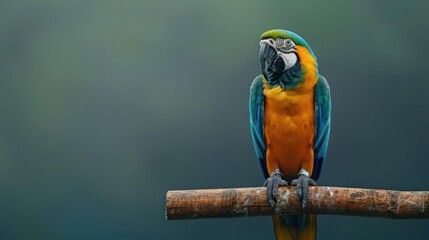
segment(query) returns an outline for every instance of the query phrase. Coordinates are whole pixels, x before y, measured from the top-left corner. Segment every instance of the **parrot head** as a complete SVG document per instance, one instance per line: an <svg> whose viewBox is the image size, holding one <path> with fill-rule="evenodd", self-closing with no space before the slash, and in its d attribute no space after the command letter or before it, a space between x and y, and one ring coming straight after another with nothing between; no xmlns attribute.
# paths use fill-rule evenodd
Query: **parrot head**
<svg viewBox="0 0 429 240"><path fill-rule="evenodd" d="M260 53L259 55L262 73L268 84L272 86L280 86L284 89L298 88L305 80L306 74L317 75L317 63L315 55L306 41L298 35L286 30L276 29L265 32L261 35L260 46Z"/></svg>

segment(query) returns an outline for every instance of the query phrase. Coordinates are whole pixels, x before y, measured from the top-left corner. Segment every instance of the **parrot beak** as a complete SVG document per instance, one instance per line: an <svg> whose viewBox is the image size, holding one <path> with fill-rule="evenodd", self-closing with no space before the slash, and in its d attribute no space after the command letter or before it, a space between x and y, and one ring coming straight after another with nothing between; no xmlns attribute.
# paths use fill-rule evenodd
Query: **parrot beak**
<svg viewBox="0 0 429 240"><path fill-rule="evenodd" d="M260 45L260 51L259 56L261 67L262 72L265 78L269 81L273 78L274 75L279 74L283 71L285 65L283 60L278 54L275 48L270 44L263 40L261 40Z"/></svg>
<svg viewBox="0 0 429 240"><path fill-rule="evenodd" d="M269 68L271 65L272 64L267 61L267 57L269 50L270 46L266 43L262 42L260 44L260 48L259 57L262 73L265 79L268 79L267 73L268 75Z"/></svg>
<svg viewBox="0 0 429 240"><path fill-rule="evenodd" d="M261 66L263 71L268 71L273 63L276 53L275 49L270 46L266 43L265 42L261 42L259 57Z"/></svg>
<svg viewBox="0 0 429 240"><path fill-rule="evenodd" d="M265 63L265 56L267 51L268 45L265 43L261 42L260 44L260 48L259 57L261 65L261 67L264 61Z"/></svg>

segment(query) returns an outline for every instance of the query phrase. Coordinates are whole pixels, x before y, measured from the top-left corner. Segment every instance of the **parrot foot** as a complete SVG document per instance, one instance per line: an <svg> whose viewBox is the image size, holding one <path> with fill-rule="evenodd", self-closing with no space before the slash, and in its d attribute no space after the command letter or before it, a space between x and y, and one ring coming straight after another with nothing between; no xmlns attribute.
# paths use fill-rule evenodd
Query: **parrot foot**
<svg viewBox="0 0 429 240"><path fill-rule="evenodd" d="M308 194L309 186L317 186L317 183L306 174L300 174L298 178L293 180L291 184L293 186L297 186L297 190L299 198L300 198L303 209L304 211L306 207L308 202Z"/></svg>
<svg viewBox="0 0 429 240"><path fill-rule="evenodd" d="M286 186L289 184L284 180L282 178L282 174L279 169L275 169L277 170L273 171L270 177L266 179L263 186L268 188L267 189L267 198L268 202L271 206L273 208L275 207L275 203L278 192L278 187L281 186Z"/></svg>

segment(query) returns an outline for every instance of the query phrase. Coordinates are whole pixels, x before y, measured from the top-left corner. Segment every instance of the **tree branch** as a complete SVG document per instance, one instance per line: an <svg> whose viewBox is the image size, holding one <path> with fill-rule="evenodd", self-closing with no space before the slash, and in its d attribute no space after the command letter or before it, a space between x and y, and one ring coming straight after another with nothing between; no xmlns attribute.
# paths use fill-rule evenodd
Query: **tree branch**
<svg viewBox="0 0 429 240"><path fill-rule="evenodd" d="M166 208L165 215L167 219L183 219L229 217L258 216L283 214L292 215L297 215L302 213L302 208L296 192L296 187L280 187L276 205L274 209L269 206L267 202L265 187L253 188L218 189L200 190L168 191L166 195ZM308 205L306 209L307 213L327 214L361 216L381 217L402 219L409 218L429 218L429 192L425 191L417 192L350 188L328 187L310 187Z"/></svg>

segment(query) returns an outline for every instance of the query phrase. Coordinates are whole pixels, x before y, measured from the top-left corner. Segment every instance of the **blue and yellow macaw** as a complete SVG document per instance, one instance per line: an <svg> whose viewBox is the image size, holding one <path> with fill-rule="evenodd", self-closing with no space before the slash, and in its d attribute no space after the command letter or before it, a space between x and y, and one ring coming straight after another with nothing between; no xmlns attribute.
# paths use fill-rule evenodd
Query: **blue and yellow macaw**
<svg viewBox="0 0 429 240"><path fill-rule="evenodd" d="M249 105L251 132L254 147L266 180L264 184L267 188L267 196L269 204L274 208L279 186L296 185L304 211L308 200L308 188L315 185L319 177L327 151L330 129L330 122L331 105L329 85L324 77L318 73L317 59L310 47L304 39L293 32L277 29L265 32L261 36L259 57L263 74L255 78L251 86L250 99ZM276 239L316 239L316 215L305 215L299 216L272 216Z"/></svg>

